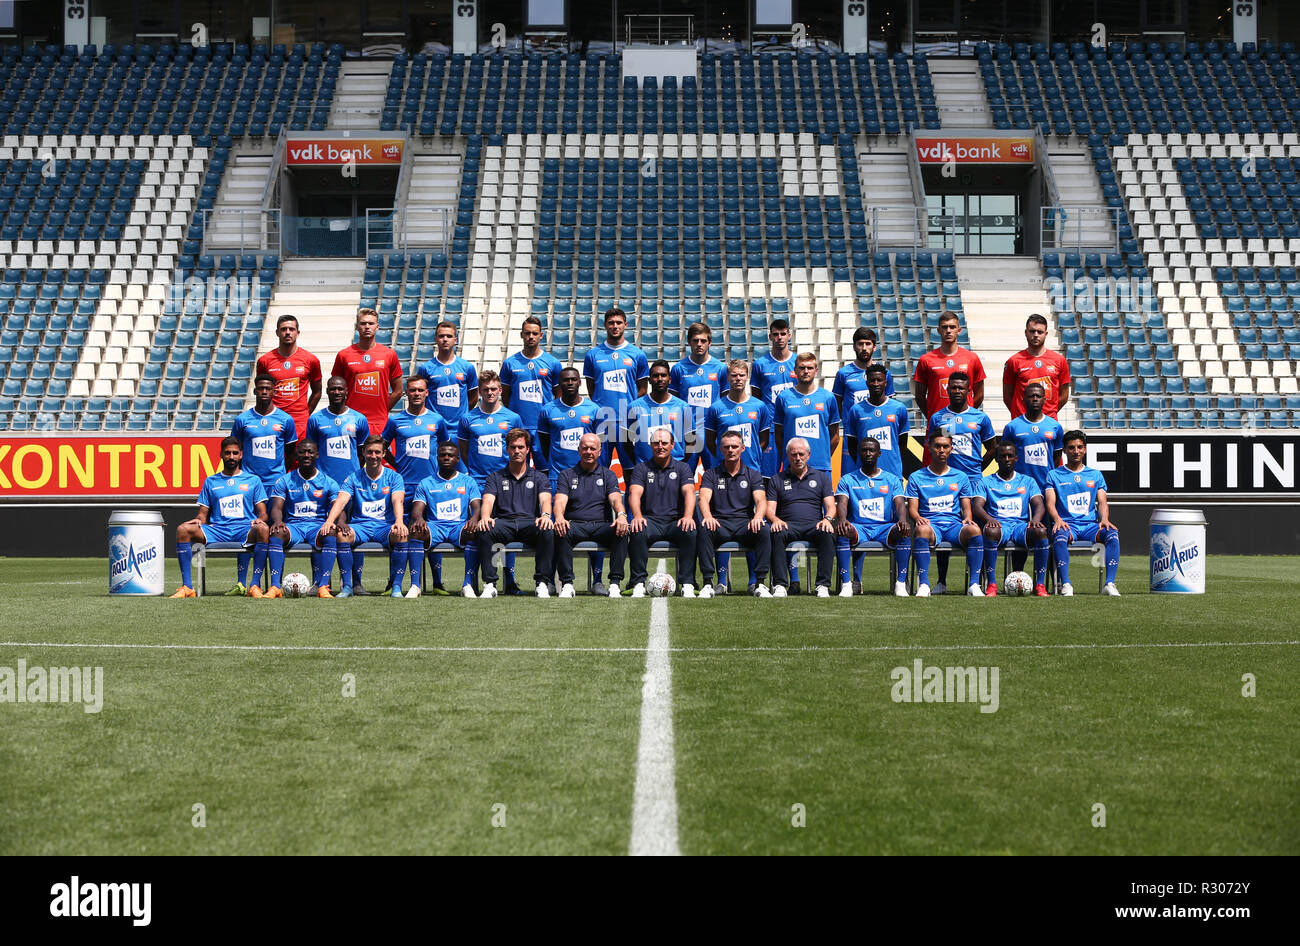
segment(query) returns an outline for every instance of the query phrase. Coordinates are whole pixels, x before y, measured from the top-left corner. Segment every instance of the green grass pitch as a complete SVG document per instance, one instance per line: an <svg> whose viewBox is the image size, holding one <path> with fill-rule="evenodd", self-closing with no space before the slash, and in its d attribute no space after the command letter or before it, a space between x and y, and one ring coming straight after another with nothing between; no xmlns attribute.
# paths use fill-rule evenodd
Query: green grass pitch
<svg viewBox="0 0 1300 946"><path fill-rule="evenodd" d="M673 599L668 606L679 836L682 853L1300 854L1300 649L1298 559L1212 557L1206 596L1150 596L1144 558L1122 562L1119 600L1101 598L1081 561L1074 599L905 600L873 594L848 600ZM0 667L101 666L103 710L87 714L78 705L0 703L0 854L627 853L631 830L650 601L422 598L303 601L110 599L105 560L0 560ZM977 703L894 702L892 669L922 665L998 667L998 712L982 713ZM208 569L211 590L227 589L234 561L223 557ZM884 587L883 561L868 559L868 587Z"/></svg>

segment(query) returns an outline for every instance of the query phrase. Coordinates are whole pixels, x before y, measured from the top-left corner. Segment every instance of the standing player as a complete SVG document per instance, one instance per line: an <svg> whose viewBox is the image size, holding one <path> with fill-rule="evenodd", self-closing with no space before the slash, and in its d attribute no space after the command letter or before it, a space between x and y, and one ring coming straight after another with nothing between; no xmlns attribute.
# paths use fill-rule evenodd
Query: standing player
<svg viewBox="0 0 1300 946"><path fill-rule="evenodd" d="M792 387L796 379L795 366L795 356L790 347L791 335L789 324L784 318L771 321L768 328L769 353L755 360L751 376L751 384L753 395L770 406L775 417L777 397L785 390ZM779 468L785 444L773 441L764 447L762 472L769 477L775 474Z"/></svg>
<svg viewBox="0 0 1300 946"><path fill-rule="evenodd" d="M817 597L829 597L835 548L834 525L836 505L829 473L809 466L810 444L802 437L793 437L786 446L786 468L767 480L767 516L771 524L771 554L775 597L786 597L792 579L787 564L787 545L794 541L808 541L817 551Z"/></svg>
<svg viewBox="0 0 1300 946"><path fill-rule="evenodd" d="M344 377L348 390L347 405L365 416L371 432L384 430L390 411L400 400L402 389L402 368L396 353L390 348L377 342L378 317L374 309L364 308L359 310L356 322L357 342L341 350L337 355L330 375Z"/></svg>
<svg viewBox="0 0 1300 946"><path fill-rule="evenodd" d="M244 457L243 469L259 478L268 499L278 478L286 472L290 448L299 439L295 423L287 413L273 405L275 378L268 374L258 374L254 382L255 405L240 413L232 426L231 435L241 442ZM237 569L238 577L236 586L226 593L229 597L247 594L247 575L252 553L245 551L238 553Z"/></svg>
<svg viewBox="0 0 1300 946"><path fill-rule="evenodd" d="M1025 328L1026 348L1008 358L1004 366L1003 385L1003 400L1014 419L1022 413L1023 394L1028 384L1037 383L1043 387L1045 395L1043 411L1054 419L1068 401L1071 381L1067 359L1058 353L1046 348L1045 344L1048 330L1047 318L1038 314L1028 316Z"/></svg>
<svg viewBox="0 0 1300 946"><path fill-rule="evenodd" d="M279 342L278 347L262 355L256 362L255 374L271 374L276 380L274 404L292 417L298 434L305 435L310 415L315 411L321 397L322 373L319 360L314 354L298 346L299 324L296 316L285 314L277 319L276 332Z"/></svg>
<svg viewBox="0 0 1300 946"><path fill-rule="evenodd" d="M561 471L576 465L580 459L578 449L580 438L587 433L595 433L598 420L598 405L580 394L581 376L575 367L564 367L559 374L559 396L543 407L539 420L538 435L545 467L548 471L552 496L555 495L558 476Z"/></svg>
<svg viewBox="0 0 1300 946"><path fill-rule="evenodd" d="M458 438L460 453L469 472L482 495L488 476L492 473L505 468L508 462L505 449L506 434L513 429L522 429L524 423L518 414L501 405L501 385L497 373L489 369L480 374L478 405L463 415L459 423ZM522 594L516 586L514 570L515 558L513 553L507 556L505 593L510 594ZM469 574L468 579L471 583L478 576Z"/></svg>
<svg viewBox="0 0 1300 946"><path fill-rule="evenodd" d="M772 421L772 405L753 395L749 383L750 367L743 359L732 359L727 370L729 389L708 410L705 420L705 436L708 455L719 458L719 440L727 431L735 432L741 437L743 446L741 463L757 471L762 471L765 455L770 446ZM718 552L716 556L718 587L724 591L728 588L730 552ZM752 547L746 553L751 594L758 580L756 576L756 553Z"/></svg>
<svg viewBox="0 0 1300 946"><path fill-rule="evenodd" d="M254 550L253 583L260 597L260 584L268 552L266 495L259 477L241 469L243 452L239 439L229 435L221 443L222 469L205 480L197 499L198 509L196 517L178 526L176 536L176 550L181 573L181 585L171 598L196 597L192 577L192 546L197 543L241 541Z"/></svg>
<svg viewBox="0 0 1300 946"><path fill-rule="evenodd" d="M854 360L838 369L832 385L832 393L836 396L842 418L846 417L853 406L868 397L867 370L874 365L873 358L877 345L877 334L870 328L863 326L855 330L853 337ZM893 397L895 393L892 377L886 368L886 379L885 396ZM845 457L850 459L843 468L849 470L857 459L846 451Z"/></svg>
<svg viewBox="0 0 1300 946"><path fill-rule="evenodd" d="M543 409L558 393L558 379L563 366L559 359L541 349L543 331L540 319L530 315L524 319L521 331L522 350L511 355L504 361L500 371L501 395L502 403L520 416L524 428L533 437L531 445L534 465L543 470L547 470L547 459L541 447L539 436L540 418Z"/></svg>
<svg viewBox="0 0 1300 946"><path fill-rule="evenodd" d="M631 563L632 597L644 597L650 544L666 540L676 548L676 581L684 598L695 598L694 581L696 550L695 492L694 473L687 463L673 458L674 437L670 429L659 428L650 434L651 459L637 464L628 480L627 501L631 511L629 547Z"/></svg>
<svg viewBox="0 0 1300 946"><path fill-rule="evenodd" d="M872 364L864 371L867 387L867 396L852 405L844 421L846 449L846 457L860 458L860 443L866 439L875 439L879 445L878 461L881 469L901 479L903 475L902 457L908 443L910 422L908 411L903 403L887 394L892 382L887 369L881 364ZM851 590L859 592L865 553L854 553L853 558L853 584L859 586ZM842 470L853 469L851 464L843 463Z"/></svg>
<svg viewBox="0 0 1300 946"><path fill-rule="evenodd" d="M552 512L552 495L547 476L543 471L527 466L532 437L524 429L513 429L506 437L509 458L507 466L490 474L487 478L477 525L476 544L484 579L483 598L496 597L497 570L492 550L494 546L519 541L535 549L535 593L538 598L550 598L549 584L554 576L554 522Z"/></svg>
<svg viewBox="0 0 1300 946"><path fill-rule="evenodd" d="M718 401L728 369L717 359L711 356L712 330L705 322L695 322L688 327L687 338L690 353L671 368L669 391L688 405L692 417L684 447L685 455L690 458L690 465L694 468L697 461L707 470L716 464L716 455L706 445L706 416L712 405Z"/></svg>
<svg viewBox="0 0 1300 946"><path fill-rule="evenodd" d="M939 347L921 356L918 360L914 375L914 396L927 421L937 411L948 406L948 379L954 372L964 372L970 380L969 401L977 409L983 404L985 373L981 361L975 353L959 346L957 340L960 333L960 321L956 313L946 312L939 319L938 327L941 343Z"/></svg>
<svg viewBox="0 0 1300 946"><path fill-rule="evenodd" d="M1046 508L1053 525L1053 545L1058 566L1061 596L1073 596L1073 589L1069 581L1069 544L1074 541L1103 543L1105 547L1105 583L1102 594L1110 596L1120 596L1115 583L1120 551L1118 531L1109 520L1109 511L1106 480L1101 472L1085 465L1087 441L1083 431L1071 430L1064 435L1065 466L1053 469L1049 474L1044 492Z"/></svg>
<svg viewBox="0 0 1300 946"><path fill-rule="evenodd" d="M996 569L999 547L1009 542L1024 547L1032 547L1034 555L1035 581L1034 595L1047 597L1045 582L1049 552L1048 531L1043 522L1044 504L1041 488L1031 477L1016 471L1017 457L1014 445L1005 441L999 443L995 452L998 469L981 479L971 503L975 520L983 526L984 572L987 596L997 596Z"/></svg>
<svg viewBox="0 0 1300 946"><path fill-rule="evenodd" d="M683 444L686 433L692 430L691 408L683 400L670 394L671 368L665 360L656 360L649 369L649 393L633 402L627 409L626 422L625 452L634 457L637 463L647 462L653 458L650 437L654 431L666 428L673 434L673 459L685 461L686 456Z"/></svg>
<svg viewBox="0 0 1300 946"><path fill-rule="evenodd" d="M584 360L583 375L586 380L587 394L600 408L600 434L603 440L600 465L607 467L611 464L614 449L618 449L620 464L628 474L637 461L634 455L623 456L623 445L627 442L628 410L634 400L645 396L649 374L649 364L645 353L626 340L627 316L621 308L608 309L604 316L606 340L589 351Z"/></svg>
<svg viewBox="0 0 1300 946"><path fill-rule="evenodd" d="M879 465L881 450L879 442L869 437L860 440L858 468L842 475L836 489L838 543L837 556L841 581L840 597L852 597L853 585L849 577L850 548L865 542L882 542L894 551L896 579L894 589L895 596L908 597L907 580L911 551L911 525L908 517L904 483L899 476L881 469Z"/></svg>
<svg viewBox="0 0 1300 946"><path fill-rule="evenodd" d="M748 547L755 561L750 567L751 593L764 599L772 596L766 585L771 560L770 525L766 517L767 496L759 465L744 462L745 449L742 436L737 430L727 430L720 439L721 464L704 473L699 493L700 525L697 547L700 563L702 584L699 597L707 598L726 592L722 582L714 589L715 547L733 540Z"/></svg>
<svg viewBox="0 0 1300 946"><path fill-rule="evenodd" d="M340 485L350 475L361 470L361 446L371 434L368 422L364 415L346 405L347 383L342 377L332 376L326 384L327 405L314 413L306 424L306 437L316 442L320 453L319 467Z"/></svg>
<svg viewBox="0 0 1300 946"><path fill-rule="evenodd" d="M795 368L797 380L795 385L782 391L777 398L774 411L774 424L777 443L784 449L789 441L797 437L807 440L810 446L809 467L830 475L833 458L840 446L840 417L836 397L816 383L818 364L816 356L809 351L797 355Z"/></svg>
<svg viewBox="0 0 1300 946"><path fill-rule="evenodd" d="M971 507L972 485L969 477L949 467L948 460L953 450L952 436L940 427L931 433L928 446L929 464L911 475L907 482L908 512L914 526L912 549L918 572L917 597L930 597L929 568L932 545L940 540L964 547L971 576L968 594L972 596L984 596L979 583L979 575L983 560L983 543L980 529L973 520Z"/></svg>
<svg viewBox="0 0 1300 946"><path fill-rule="evenodd" d="M445 542L461 546L464 550L465 574L462 595L467 598L476 597L472 576L477 573L477 551L473 537L481 505L481 495L473 478L460 470L459 450L454 443L442 443L437 449L437 472L423 479L414 492L410 528L410 587L405 597L415 598L421 595L424 550L432 545ZM401 597L400 572L394 579L392 597Z"/></svg>
<svg viewBox="0 0 1300 946"><path fill-rule="evenodd" d="M593 583L592 594L620 598L618 584L622 579L627 550L629 528L622 495L612 471L598 463L601 450L600 438L595 433L586 433L579 440L579 463L559 473L557 494L554 498L557 569L561 587L559 598L574 598L573 546L579 542L592 541L611 548L611 581L607 589L599 583Z"/></svg>
<svg viewBox="0 0 1300 946"><path fill-rule="evenodd" d="M309 593L321 598L332 598L329 583L336 556L337 542L332 529L327 532L325 526L328 515L338 497L338 484L317 468L318 450L313 441L303 440L299 445L297 469L280 477L272 489L270 519L270 588L266 596L274 598L283 597L280 587L286 552L296 544L307 543L311 545L313 583ZM250 597L262 597L260 588L255 585L250 590Z"/></svg>
<svg viewBox="0 0 1300 946"><path fill-rule="evenodd" d="M428 383L432 406L446 420L450 430L457 430L462 417L478 403L478 377L476 367L456 354L458 334L456 325L449 321L440 321L435 328L436 353L434 357L420 366L414 376L424 378Z"/></svg>
<svg viewBox="0 0 1300 946"><path fill-rule="evenodd" d="M326 528L336 536L342 587L339 597L351 597L355 590L357 594L368 594L360 584L361 569L354 567L355 546L372 541L387 546L390 553L390 579L397 586L409 555L408 540L409 534L404 522L405 489L400 474L384 465L385 447L382 437L372 434L363 443L364 468L349 475L340 487L338 497L326 520ZM340 525L341 516L346 508L349 521Z"/></svg>
<svg viewBox="0 0 1300 946"><path fill-rule="evenodd" d="M454 440L443 417L427 406L428 384L424 377L412 376L406 379L406 409L390 416L382 435L389 449L389 460L402 477L407 497L413 499L422 480L433 474L437 466L438 446ZM435 567L432 591L436 594L448 594L442 585L440 569ZM424 544L420 544L415 553L419 555L422 576Z"/></svg>

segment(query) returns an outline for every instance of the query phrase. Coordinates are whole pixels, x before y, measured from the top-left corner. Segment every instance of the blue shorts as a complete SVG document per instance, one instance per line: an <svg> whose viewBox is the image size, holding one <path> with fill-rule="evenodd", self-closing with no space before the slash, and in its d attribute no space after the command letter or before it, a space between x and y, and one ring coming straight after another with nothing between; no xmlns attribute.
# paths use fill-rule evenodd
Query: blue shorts
<svg viewBox="0 0 1300 946"><path fill-rule="evenodd" d="M1027 545L1027 534L1028 520L1005 520L997 519L1001 529L1001 546L1009 543L1023 546Z"/></svg>
<svg viewBox="0 0 1300 946"><path fill-rule="evenodd" d="M430 544L434 545L442 543L446 543L465 547L461 541L461 536L466 524L460 521L448 522L434 520L436 521L426 521L430 531Z"/></svg>
<svg viewBox="0 0 1300 946"><path fill-rule="evenodd" d="M954 548L960 546L960 536L963 526L961 521L942 521L930 520L936 537L936 542L950 542Z"/></svg>
<svg viewBox="0 0 1300 946"><path fill-rule="evenodd" d="M253 543L249 539L249 533L252 525L251 521L216 524L206 523L201 526L205 539L209 543L224 543L237 542L242 543L246 547L251 547Z"/></svg>
<svg viewBox="0 0 1300 946"><path fill-rule="evenodd" d="M892 544L888 540L888 536L894 528L895 523L868 523L866 524L854 524L858 537L859 543L868 542L876 542L885 544L892 548Z"/></svg>
<svg viewBox="0 0 1300 946"><path fill-rule="evenodd" d="M1082 543L1087 542L1105 542L1104 537L1099 536L1100 528L1097 522L1074 523L1067 520L1066 524L1073 534L1072 542Z"/></svg>
<svg viewBox="0 0 1300 946"><path fill-rule="evenodd" d="M289 532L289 540L283 544L286 550L301 544L308 544L317 547L320 529L324 524L324 520L317 521L311 520L301 521L285 522Z"/></svg>
<svg viewBox="0 0 1300 946"><path fill-rule="evenodd" d="M359 519L353 521L349 524L355 535L355 544L359 544L371 542L388 546L392 525L383 520Z"/></svg>

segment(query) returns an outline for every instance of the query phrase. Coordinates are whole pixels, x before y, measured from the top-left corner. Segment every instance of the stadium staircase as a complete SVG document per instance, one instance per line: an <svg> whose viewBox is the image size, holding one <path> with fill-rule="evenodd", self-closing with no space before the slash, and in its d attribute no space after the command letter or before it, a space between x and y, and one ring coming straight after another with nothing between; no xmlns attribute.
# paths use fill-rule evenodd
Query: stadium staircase
<svg viewBox="0 0 1300 946"><path fill-rule="evenodd" d="M364 264L361 260L297 258L285 261L280 271L275 291L269 304L258 347L259 354L279 345L274 328L279 315L290 314L296 316L302 329L301 344L320 359L324 374L330 372L334 354L354 341L356 316L360 301L359 287L364 273Z"/></svg>
<svg viewBox="0 0 1300 946"><path fill-rule="evenodd" d="M1054 138L1048 145L1048 161L1057 189L1059 205L1065 209L1069 238L1073 244L1091 247L1113 249L1117 246L1116 230L1110 215L1096 212L1097 208L1105 208L1105 197L1096 168L1086 145ZM1079 217L1077 223L1070 216L1077 213ZM1036 225L1036 221L1026 221L1028 226Z"/></svg>
<svg viewBox="0 0 1300 946"><path fill-rule="evenodd" d="M388 86L392 63L368 59L359 61L350 61L343 64L339 86L332 102L328 118L328 128L332 130L355 130L373 131L383 111L385 91Z"/></svg>
<svg viewBox="0 0 1300 946"><path fill-rule="evenodd" d="M215 201L204 234L206 246L215 251L239 250L259 240L263 200L270 177L274 153L273 148L259 145L245 144L235 149Z"/></svg>
<svg viewBox="0 0 1300 946"><path fill-rule="evenodd" d="M988 129L994 127L988 101L980 85L978 63L970 58L938 59L930 64L935 96L941 127L946 130Z"/></svg>

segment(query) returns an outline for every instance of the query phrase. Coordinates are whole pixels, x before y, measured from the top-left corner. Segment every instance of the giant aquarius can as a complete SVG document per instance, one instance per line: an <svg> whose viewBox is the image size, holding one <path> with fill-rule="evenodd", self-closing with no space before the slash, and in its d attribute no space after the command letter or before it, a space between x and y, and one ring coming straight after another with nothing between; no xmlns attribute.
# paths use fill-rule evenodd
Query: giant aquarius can
<svg viewBox="0 0 1300 946"><path fill-rule="evenodd" d="M1153 510L1150 520L1150 589L1151 593L1203 594L1205 590L1206 564L1206 520L1202 510L1196 509L1158 508Z"/></svg>
<svg viewBox="0 0 1300 946"><path fill-rule="evenodd" d="M113 595L142 596L158 596L164 593L164 546L163 517L161 512L149 510L119 510L113 512L109 521L109 592Z"/></svg>

